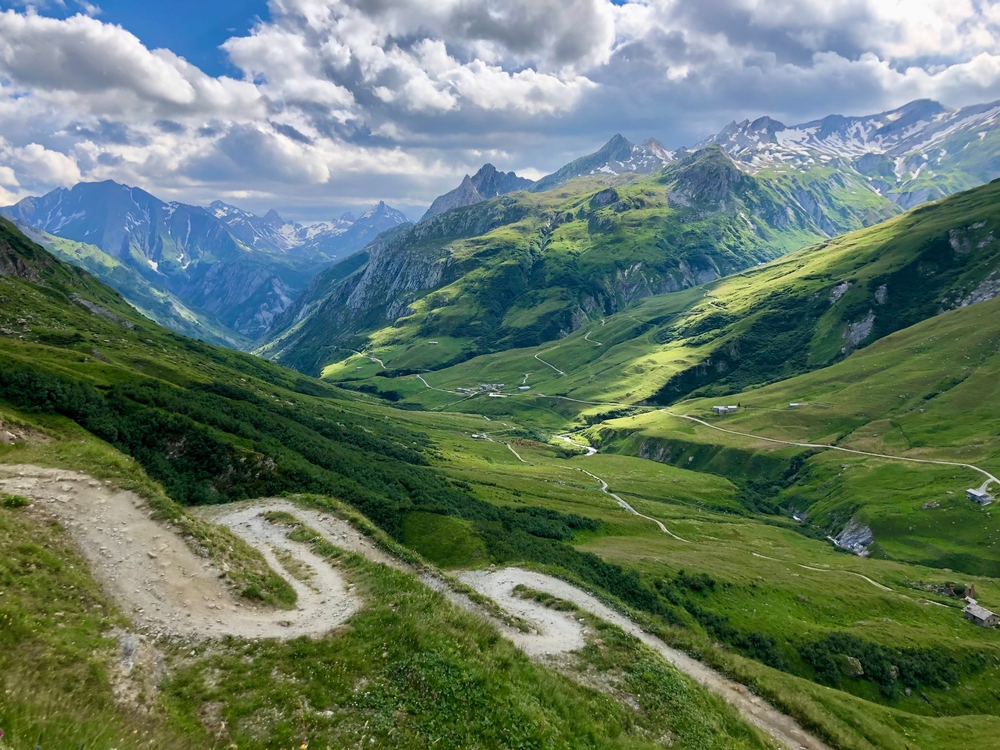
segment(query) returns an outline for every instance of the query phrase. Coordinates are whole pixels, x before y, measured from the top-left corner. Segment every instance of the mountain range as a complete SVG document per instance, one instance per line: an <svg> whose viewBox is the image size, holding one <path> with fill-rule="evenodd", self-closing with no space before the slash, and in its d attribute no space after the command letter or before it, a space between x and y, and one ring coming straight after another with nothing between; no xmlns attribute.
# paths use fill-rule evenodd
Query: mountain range
<svg viewBox="0 0 1000 750"><path fill-rule="evenodd" d="M286 221L274 210L261 217L217 200L206 208L161 200L142 190L110 182L85 183L0 209L52 252L84 266L119 290L141 311L177 331L228 346L271 353L314 369L322 364L314 346L364 345L364 337L412 312L414 301L471 273L459 286L488 297L495 293L491 260L472 246L490 247L498 259L529 245L534 249L517 266L526 281L494 304L496 326L488 338L461 336L464 355L575 330L587 316L610 314L638 296L691 285L745 268L807 243L874 223L915 205L1000 177L1000 103L953 110L923 99L891 111L865 117L832 116L790 127L768 117L734 123L694 146L669 150L652 137L636 145L618 133L601 148L536 181L487 165L433 202L417 226L409 225L403 214L381 203L357 219L348 214L333 221L304 225ZM500 323L510 312L548 309L544 334L533 324ZM549 248L570 247L574 271L566 277ZM337 307L334 317L313 317L318 310ZM476 213L451 216L481 204L489 207ZM496 269L509 283L511 270L502 264ZM534 307L521 293L539 298Z"/></svg>
<svg viewBox="0 0 1000 750"><path fill-rule="evenodd" d="M133 304L163 324L214 343L243 347L267 330L274 318L281 314L324 266L361 248L381 231L407 221L402 213L381 203L356 220L346 214L336 221L306 226L284 221L274 210L261 217L218 201L206 208L161 200L141 189L108 181L78 184L71 189L58 189L38 198L26 198L15 205L0 209L0 213L32 232L37 240L68 261L81 264L124 294Z"/></svg>

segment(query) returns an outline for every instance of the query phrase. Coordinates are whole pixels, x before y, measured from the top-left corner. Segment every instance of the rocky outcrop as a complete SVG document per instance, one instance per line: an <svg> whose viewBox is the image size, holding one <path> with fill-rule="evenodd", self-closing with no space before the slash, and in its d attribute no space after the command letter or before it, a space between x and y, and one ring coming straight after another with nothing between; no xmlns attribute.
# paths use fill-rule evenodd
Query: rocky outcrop
<svg viewBox="0 0 1000 750"><path fill-rule="evenodd" d="M840 548L848 550L861 557L867 557L869 553L869 547L876 540L870 527L852 519L836 537L832 539L833 543Z"/></svg>
<svg viewBox="0 0 1000 750"><path fill-rule="evenodd" d="M869 311L867 315L860 321L848 324L842 336L850 346L855 347L859 345L870 335L874 325L875 319L875 315L873 311Z"/></svg>
<svg viewBox="0 0 1000 750"><path fill-rule="evenodd" d="M95 315L130 330L134 329L135 325L131 322L125 319L108 309L74 293L70 295L71 300Z"/></svg>
<svg viewBox="0 0 1000 750"><path fill-rule="evenodd" d="M487 163L473 176L466 175L459 187L436 198L421 220L423 221L452 209L476 204L495 197L519 190L529 189L534 184L532 180L520 177L513 172L500 172L491 164Z"/></svg>
<svg viewBox="0 0 1000 750"><path fill-rule="evenodd" d="M730 157L721 148L712 148L685 158L677 166L674 176L674 182L667 199L671 204L685 208L700 205L716 206L720 210L724 208L744 176Z"/></svg>

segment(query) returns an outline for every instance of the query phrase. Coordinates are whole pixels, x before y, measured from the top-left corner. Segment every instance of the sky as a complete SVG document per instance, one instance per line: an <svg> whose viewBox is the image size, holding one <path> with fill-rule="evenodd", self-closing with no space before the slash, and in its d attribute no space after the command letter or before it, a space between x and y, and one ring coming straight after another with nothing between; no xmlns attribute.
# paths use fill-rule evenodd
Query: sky
<svg viewBox="0 0 1000 750"><path fill-rule="evenodd" d="M0 205L82 181L111 179L143 188L162 198L204 205L218 198L261 214L273 206L288 219L318 221L385 201L416 219L435 197L487 162L529 177L542 176L621 133L635 142L654 136L670 148L693 144L736 120L767 115L791 125L832 114L859 115L880 112L923 97L956 107L1000 99L1000 0L156 0L0 0Z"/></svg>

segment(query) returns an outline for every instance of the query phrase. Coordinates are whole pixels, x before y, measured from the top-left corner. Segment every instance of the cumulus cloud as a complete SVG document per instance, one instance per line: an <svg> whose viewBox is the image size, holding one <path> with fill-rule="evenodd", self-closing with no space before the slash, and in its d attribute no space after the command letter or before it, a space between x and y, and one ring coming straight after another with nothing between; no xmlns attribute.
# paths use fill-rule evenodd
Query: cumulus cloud
<svg viewBox="0 0 1000 750"><path fill-rule="evenodd" d="M1000 2L989 0L612 0L270 0L270 17L222 46L237 72L233 77L208 75L167 49L149 49L127 30L99 19L97 6L74 0L83 12L64 20L44 16L45 7L0 13L0 183L6 197L84 179L119 179L183 199L244 195L258 208L304 206L305 213L381 198L415 206L428 201L486 159L538 175L603 142L616 130L638 139L652 134L672 146L690 144L735 118L768 114L793 123L835 112L863 114L928 96L953 106L1000 98Z"/></svg>

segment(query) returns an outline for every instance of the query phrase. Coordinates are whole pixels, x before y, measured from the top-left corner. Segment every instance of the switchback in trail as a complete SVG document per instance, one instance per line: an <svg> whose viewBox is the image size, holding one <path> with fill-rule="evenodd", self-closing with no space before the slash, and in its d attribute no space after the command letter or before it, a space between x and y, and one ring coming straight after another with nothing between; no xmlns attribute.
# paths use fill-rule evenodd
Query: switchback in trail
<svg viewBox="0 0 1000 750"><path fill-rule="evenodd" d="M520 583L562 598L636 637L680 670L733 705L744 718L792 750L829 750L826 745L741 685L646 633L638 624L579 589L554 577L515 568L468 572L459 575L466 584L495 603L500 610L488 610L452 589L440 575L428 570L418 570L386 553L347 522L330 513L302 507L284 499L264 499L202 509L203 518L227 527L260 552L275 570L283 571L299 597L293 611L261 609L231 595L210 559L197 556L173 527L153 519L145 502L134 493L118 490L80 473L25 465L0 466L0 489L27 497L34 502L29 512L61 521L77 543L96 578L139 627L158 635L196 637L284 638L303 635L319 637L346 621L364 605L335 568L304 544L289 540L286 528L267 519L269 512L283 512L318 532L327 543L410 573L457 605L488 618L501 633L531 657L544 661L584 647L588 639L584 624L570 612L557 612L514 595L514 587ZM505 613L507 621L496 619L497 612ZM516 629L513 622L527 625Z"/></svg>

